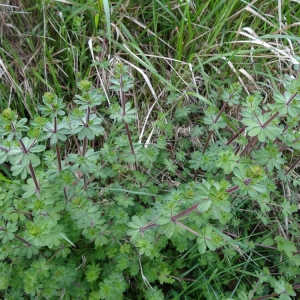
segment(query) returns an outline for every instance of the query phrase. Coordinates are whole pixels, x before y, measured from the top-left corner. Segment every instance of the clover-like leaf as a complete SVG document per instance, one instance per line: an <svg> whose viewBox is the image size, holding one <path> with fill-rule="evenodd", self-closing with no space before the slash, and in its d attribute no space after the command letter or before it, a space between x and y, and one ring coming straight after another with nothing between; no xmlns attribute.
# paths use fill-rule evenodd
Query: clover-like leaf
<svg viewBox="0 0 300 300"><path fill-rule="evenodd" d="M118 122L124 122L129 124L130 123L136 119L137 119L136 114L136 109L131 109L131 103L129 102L128 101L125 105L125 112L123 112L123 110L120 106L118 110L115 110L111 112L110 118L115 120Z"/></svg>
<svg viewBox="0 0 300 300"><path fill-rule="evenodd" d="M277 243L277 247L278 251L283 252L290 258L292 258L293 253L297 251L297 249L294 243L290 241L287 241L284 237L280 236L276 236L275 239L275 240Z"/></svg>
<svg viewBox="0 0 300 300"><path fill-rule="evenodd" d="M273 123L277 123L276 119L269 123L269 119L271 118L271 113L267 113L263 114L257 112L253 118L245 118L243 119L243 123L247 126L246 130L248 133L248 135L252 137L257 136L258 140L261 142L265 142L267 138L268 138L273 141L282 133L283 129L283 128Z"/></svg>
<svg viewBox="0 0 300 300"><path fill-rule="evenodd" d="M280 92L275 91L274 93L274 97L275 103L271 104L268 105L268 107L279 112L280 115L285 115L287 114L292 117L296 117L299 115L300 111L300 102L298 97L297 97L289 91L286 91L283 96Z"/></svg>
<svg viewBox="0 0 300 300"><path fill-rule="evenodd" d="M154 233L151 229L149 230L144 230L144 228L147 224L148 223L146 218L143 215L140 219L138 216L133 216L132 219L132 221L128 223L128 227L132 228L130 229L128 229L127 232L128 235L131 236L130 241L134 243L138 241L138 239L143 238L141 239L145 238L151 241L155 240L154 239Z"/></svg>

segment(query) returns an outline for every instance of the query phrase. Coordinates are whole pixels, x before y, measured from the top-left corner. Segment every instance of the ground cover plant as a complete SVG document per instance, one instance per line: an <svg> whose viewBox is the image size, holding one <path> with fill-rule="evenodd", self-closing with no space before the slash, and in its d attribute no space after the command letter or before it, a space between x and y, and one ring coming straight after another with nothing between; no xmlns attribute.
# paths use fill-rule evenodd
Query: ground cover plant
<svg viewBox="0 0 300 300"><path fill-rule="evenodd" d="M0 137L0 239L0 294L3 299L283 299L298 299L300 286L299 219L300 79L298 75L299 57L295 54L299 49L299 12L296 1L157 1L59 1L14 1L1 4L0 89L1 94Z"/></svg>

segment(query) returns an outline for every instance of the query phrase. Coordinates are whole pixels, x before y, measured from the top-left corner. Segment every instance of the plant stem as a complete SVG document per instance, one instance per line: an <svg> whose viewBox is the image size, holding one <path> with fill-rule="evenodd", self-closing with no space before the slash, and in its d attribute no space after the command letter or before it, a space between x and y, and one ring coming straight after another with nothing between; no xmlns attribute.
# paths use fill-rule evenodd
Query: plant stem
<svg viewBox="0 0 300 300"><path fill-rule="evenodd" d="M261 128L266 128L279 114L279 112L277 112L272 116L271 116L269 120L267 120L263 125L262 123Z"/></svg>
<svg viewBox="0 0 300 300"><path fill-rule="evenodd" d="M216 123L221 115L223 111L224 111L228 104L228 102L224 102L223 106L222 107L214 121L214 123ZM206 143L203 150L203 155L207 149L209 141L212 135L213 131L211 130L209 133L209 135L207 139ZM231 95L230 95L229 99L233 96Z"/></svg>
<svg viewBox="0 0 300 300"><path fill-rule="evenodd" d="M87 150L88 140L86 136L83 141L83 145L82 156L85 156ZM85 126L88 127L89 120L90 116L90 107L88 107L86 113L87 113L86 118Z"/></svg>
<svg viewBox="0 0 300 300"><path fill-rule="evenodd" d="M141 228L140 231L142 232L146 231L146 230L157 226L157 224L155 223L152 223L148 224Z"/></svg>
<svg viewBox="0 0 300 300"><path fill-rule="evenodd" d="M131 137L129 127L127 123L125 122L124 121L126 131L130 146L131 150L131 152L136 158L135 153ZM134 167L135 165L135 170L139 169L137 167L136 159L135 158Z"/></svg>
<svg viewBox="0 0 300 300"><path fill-rule="evenodd" d="M241 158L238 161L242 158L251 146L252 146L251 151L252 151L254 146L252 145L255 145L258 139L256 138L258 137L252 137L252 138L248 143L247 145L243 150L240 155Z"/></svg>
<svg viewBox="0 0 300 300"><path fill-rule="evenodd" d="M36 195L37 193L38 198L40 198L40 185L39 185L35 174L34 169L31 162L29 163L29 167L31 175L31 176L34 182L36 190ZM18 141L20 145L20 147L23 153L26 154L28 153L28 149L26 149L26 148L22 140L23 139L18 139ZM15 133L15 130L16 132L13 122L11 122L11 127Z"/></svg>
<svg viewBox="0 0 300 300"><path fill-rule="evenodd" d="M57 141L56 145L55 148L56 146L56 151L58 163L58 170L61 171L62 169L61 158L60 149L58 141ZM57 118L55 115L54 120L54 131L52 132L57 133Z"/></svg>
<svg viewBox="0 0 300 300"><path fill-rule="evenodd" d="M84 157L86 154L87 149L88 141L87 137L84 137L83 142L82 156ZM90 116L90 107L88 107L86 113L86 119L85 126L88 127L89 120ZM88 187L88 183L86 174L83 174L84 186L84 190L86 191Z"/></svg>
<svg viewBox="0 0 300 300"><path fill-rule="evenodd" d="M251 157L250 156L253 150L256 145L257 139L256 142L253 142L249 152L248 151L247 157Z"/></svg>
<svg viewBox="0 0 300 300"><path fill-rule="evenodd" d="M21 237L15 234L14 233L14 237L19 240L25 244L29 246L31 246L33 245ZM47 256L46 256L40 251L39 250L39 254L45 258L47 258Z"/></svg>
<svg viewBox="0 0 300 300"><path fill-rule="evenodd" d="M280 295L276 293L272 293L274 294L271 294L257 298L253 299L254 300L260 300L267 299L279 296Z"/></svg>
<svg viewBox="0 0 300 300"><path fill-rule="evenodd" d="M231 193L235 191L239 190L239 186L236 186L232 187L226 190L228 193Z"/></svg>
<svg viewBox="0 0 300 300"><path fill-rule="evenodd" d="M197 169L194 174L193 179L193 181L196 181L198 173L198 169Z"/></svg>
<svg viewBox="0 0 300 300"><path fill-rule="evenodd" d="M58 143L55 145L57 157L58 163L58 170L60 171L62 170L61 157L60 152L60 148L58 144Z"/></svg>
<svg viewBox="0 0 300 300"><path fill-rule="evenodd" d="M60 172L62 170L61 155L59 144L58 140L55 146L57 158L58 164L58 171ZM55 115L54 120L54 131L52 132L57 133L57 118ZM68 202L67 189L65 186L63 190L64 192L64 196L66 200L66 202Z"/></svg>
<svg viewBox="0 0 300 300"><path fill-rule="evenodd" d="M213 131L211 131L213 130L209 131L209 135L206 141L206 144L205 145L202 153L204 154L207 149L209 141L212 135Z"/></svg>
<svg viewBox="0 0 300 300"><path fill-rule="evenodd" d="M29 166L29 168L31 175L32 178L35 185L36 193L39 199L40 197L40 186L37 180L36 175L32 164L30 161L28 168ZM19 139L18 141L22 150L24 154L26 154L28 153L28 149L26 149L26 148L22 140L23 139Z"/></svg>
<svg viewBox="0 0 300 300"><path fill-rule="evenodd" d="M199 236L199 233L190 228L179 221L175 221L176 224L189 231L194 234L194 235Z"/></svg>
<svg viewBox="0 0 300 300"><path fill-rule="evenodd" d="M214 123L216 123L221 115L223 111L224 111L228 104L228 102L224 102L224 103L215 120L214 119ZM230 94L229 100L232 96Z"/></svg>
<svg viewBox="0 0 300 300"><path fill-rule="evenodd" d="M196 210L201 201L200 201L183 211L171 217L171 221L175 222L177 223L178 221L177 220L182 217ZM139 230L142 232L143 232L150 228L157 226L158 225L154 222L152 223L151 221L151 223L146 225ZM227 193L231 193L237 190L239 190L240 187L237 185L238 186L234 186L226 190ZM247 177L244 181L244 184L249 185L252 180L248 178ZM202 200L206 200L209 198L206 198ZM200 211L199 213L201 213Z"/></svg>
<svg viewBox="0 0 300 300"><path fill-rule="evenodd" d="M126 104L126 97L124 92L121 87L120 96L121 103L122 109L122 115L125 116L126 112L125 106Z"/></svg>
<svg viewBox="0 0 300 300"><path fill-rule="evenodd" d="M300 159L299 157L291 166L285 173L284 175L286 175L299 163Z"/></svg>
<svg viewBox="0 0 300 300"><path fill-rule="evenodd" d="M286 106L289 106L290 104L293 100L298 94L298 92L295 92L290 98L286 104Z"/></svg>
<svg viewBox="0 0 300 300"><path fill-rule="evenodd" d="M134 166L136 171L138 169L136 161L136 157L133 145L129 128L128 123L127 123L124 121L126 131L130 146L131 152L134 155L135 159ZM125 116L126 114L125 106L126 104L126 97L124 92L122 88L123 83L122 82L122 75L120 79L120 84L121 88L120 91L120 97L122 109L122 115Z"/></svg>
<svg viewBox="0 0 300 300"><path fill-rule="evenodd" d="M37 180L34 169L31 162L30 161L29 168L30 172L36 188L36 192L39 199L40 197L40 186Z"/></svg>
<svg viewBox="0 0 300 300"><path fill-rule="evenodd" d="M198 205L202 202L198 202L187 209L176 215L172 217L171 218L172 221L175 222L176 222L176 220L184 216L197 209Z"/></svg>
<svg viewBox="0 0 300 300"><path fill-rule="evenodd" d="M264 296L258 298L252 299L255 300L260 300L272 298L277 297L282 294L286 292L284 292L280 294L275 293ZM300 288L300 284L298 284L292 287L294 291L295 290L296 290Z"/></svg>
<svg viewBox="0 0 300 300"><path fill-rule="evenodd" d="M231 144L241 133L245 130L247 126L242 127L237 133L236 133L232 136L226 144L227 146Z"/></svg>

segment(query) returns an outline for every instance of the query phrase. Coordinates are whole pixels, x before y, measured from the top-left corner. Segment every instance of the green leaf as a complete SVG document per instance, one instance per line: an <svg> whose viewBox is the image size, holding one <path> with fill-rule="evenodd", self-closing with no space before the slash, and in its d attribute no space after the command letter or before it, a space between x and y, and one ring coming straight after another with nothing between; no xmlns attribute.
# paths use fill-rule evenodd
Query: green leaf
<svg viewBox="0 0 300 300"><path fill-rule="evenodd" d="M138 216L133 216L132 218L132 222L129 222L128 225L130 228L137 229L139 229L143 227L143 226L147 224L147 221L145 217L143 215L140 219Z"/></svg>
<svg viewBox="0 0 300 300"><path fill-rule="evenodd" d="M176 224L174 222L170 222L167 226L165 230L165 235L168 239L171 238L173 234L176 227Z"/></svg>
<svg viewBox="0 0 300 300"><path fill-rule="evenodd" d="M263 240L262 243L264 245L269 246L273 246L274 244L274 240L271 238L267 238Z"/></svg>
<svg viewBox="0 0 300 300"><path fill-rule="evenodd" d="M254 128L252 127L256 127L255 128L259 126L260 128L260 125L257 120L253 119L245 119L247 118L243 119L243 122L246 126Z"/></svg>
<svg viewBox="0 0 300 300"><path fill-rule="evenodd" d="M275 240L277 243L277 247L278 251L283 252L290 258L292 258L293 254L293 253L297 252L297 248L296 248L295 244L289 241L286 241L284 237L280 236L276 236L275 239Z"/></svg>
<svg viewBox="0 0 300 300"><path fill-rule="evenodd" d="M183 107L178 107L175 112L175 119L177 120L186 119L191 111L191 108L185 106Z"/></svg>
<svg viewBox="0 0 300 300"><path fill-rule="evenodd" d="M213 242L207 239L206 241L205 241L207 246L211 251L215 251L217 247L213 244Z"/></svg>
<svg viewBox="0 0 300 300"><path fill-rule="evenodd" d="M2 243L4 244L8 242L9 240L13 240L15 238L14 231L15 233L18 229L17 223L6 222L8 223L1 225L0 226L0 238L2 239Z"/></svg>
<svg viewBox="0 0 300 300"><path fill-rule="evenodd" d="M36 145L30 149L31 154L32 153L36 153L44 151L46 148L46 146L44 145Z"/></svg>
<svg viewBox="0 0 300 300"><path fill-rule="evenodd" d="M200 204L197 207L198 211L201 212L206 212L211 207L212 203L213 202L209 199L205 200L202 200Z"/></svg>
<svg viewBox="0 0 300 300"><path fill-rule="evenodd" d="M267 191L265 186L258 184L253 184L252 186L257 192L261 193L265 193Z"/></svg>
<svg viewBox="0 0 300 300"><path fill-rule="evenodd" d="M256 128L252 128L252 129L248 131L248 135L252 137L257 136L262 130L262 128L260 127L254 127Z"/></svg>
<svg viewBox="0 0 300 300"><path fill-rule="evenodd" d="M162 216L160 217L156 220L156 224L159 225L164 225L170 223L168 222L172 222L171 218L170 217L166 217Z"/></svg>
<svg viewBox="0 0 300 300"><path fill-rule="evenodd" d="M175 165L173 160L169 159L164 159L164 165L166 166L167 170L174 174L175 172L176 174L176 171L178 167L179 166Z"/></svg>
<svg viewBox="0 0 300 300"><path fill-rule="evenodd" d="M198 250L200 254L204 254L205 253L207 248L206 245L204 238L198 238L197 241L198 246Z"/></svg>

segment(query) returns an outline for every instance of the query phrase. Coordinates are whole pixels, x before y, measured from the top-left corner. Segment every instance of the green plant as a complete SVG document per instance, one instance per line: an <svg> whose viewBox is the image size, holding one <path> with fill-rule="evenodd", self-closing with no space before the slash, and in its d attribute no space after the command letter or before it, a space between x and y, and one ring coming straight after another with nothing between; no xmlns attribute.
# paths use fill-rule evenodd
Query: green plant
<svg viewBox="0 0 300 300"><path fill-rule="evenodd" d="M15 1L14 7L0 5L2 25L0 32L1 106L3 111L0 120L0 204L1 208L0 295L5 299L224 299L296 299L299 286L299 174L299 87L297 55L299 35L296 20L300 18L294 2L239 1L87 1Z"/></svg>
<svg viewBox="0 0 300 300"><path fill-rule="evenodd" d="M67 298L114 299L135 294L148 299L162 299L171 295L178 300L183 291L193 297L195 289L186 276L194 277L202 297L213 299L209 292L214 291L222 298L257 299L266 293L276 293L284 300L296 295L298 272L294 267L299 266L297 245L299 230L296 225L298 207L292 192L300 183L293 169L299 159L288 157L284 147L287 133L296 141L298 124L289 121L288 110L278 110L277 105L268 105L269 111L263 111L258 93L248 97L242 102L244 96L238 84L222 93L223 106L219 112L217 107L203 113L202 128L207 128L207 134L196 125L197 135L203 142L203 149L189 152L194 147L183 138L179 138L175 156L166 147L172 137L157 137L157 143L146 144L136 142L136 110L131 108L125 94L134 86L127 67L119 63L113 71L112 90L119 95L121 106L113 102L110 109L105 109L103 91L92 88L92 83L84 79L77 84L79 93L73 101L77 106L67 112L64 101L53 93L45 93L42 104L38 107L41 113L28 122L26 118L19 120L17 114L9 108L1 113L1 163L11 170L11 179L3 180L1 195L1 272L3 297L25 297ZM229 103L241 111L235 121L236 131L229 140L226 136L226 107ZM291 91L286 106L293 101L293 106L297 107L300 97L296 91L300 85L300 78L286 83L286 90ZM180 183L173 188L159 180L161 172ZM280 278L275 275L284 263L286 267ZM102 127L106 114L114 121ZM244 130L246 142L240 143L238 138ZM239 265L243 266L244 274L238 281ZM233 292L228 289L228 282L236 282ZM295 146L293 151L298 151L297 143L290 143L289 149ZM74 145L73 150L65 147L66 142ZM215 127L219 119L224 121L224 125ZM159 130L168 129L162 122ZM200 278L205 279L207 284L200 284ZM166 295L164 289L167 284L170 288ZM231 270L223 274L215 270ZM263 219L258 228L257 223L263 215ZM263 281L260 277L268 269ZM221 275L223 282L216 282ZM276 91L275 99L281 99ZM135 284L127 284L134 278ZM284 196L288 187L290 194ZM99 109L105 111L100 116Z"/></svg>

